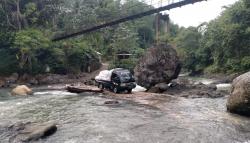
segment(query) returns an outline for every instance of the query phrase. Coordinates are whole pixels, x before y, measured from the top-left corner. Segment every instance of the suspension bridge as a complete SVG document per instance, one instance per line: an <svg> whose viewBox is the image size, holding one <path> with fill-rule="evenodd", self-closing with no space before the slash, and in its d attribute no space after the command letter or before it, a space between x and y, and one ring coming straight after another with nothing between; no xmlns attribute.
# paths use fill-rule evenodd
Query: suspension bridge
<svg viewBox="0 0 250 143"><path fill-rule="evenodd" d="M160 5L159 7L155 7L152 9L135 14L134 15L122 16L120 18L113 20L112 21L97 25L87 28L79 30L75 32L71 33L67 34L69 33L62 34L53 38L52 37L52 41L58 41L70 38L88 33L102 29L108 27L122 23L140 18L157 13L164 11L169 10L187 5L192 4L203 1L207 1L205 0L165 0L163 3L163 0L159 0L158 3ZM150 0L152 5L152 1L154 0Z"/></svg>

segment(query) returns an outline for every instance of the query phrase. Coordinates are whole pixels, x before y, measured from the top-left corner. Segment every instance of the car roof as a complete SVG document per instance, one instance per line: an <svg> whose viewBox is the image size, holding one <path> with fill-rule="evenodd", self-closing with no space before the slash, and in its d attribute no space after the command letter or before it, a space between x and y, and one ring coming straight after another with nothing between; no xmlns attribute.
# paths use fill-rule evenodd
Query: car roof
<svg viewBox="0 0 250 143"><path fill-rule="evenodd" d="M113 68L113 73L120 74L118 73L125 72L130 72L128 69L118 68L114 69Z"/></svg>

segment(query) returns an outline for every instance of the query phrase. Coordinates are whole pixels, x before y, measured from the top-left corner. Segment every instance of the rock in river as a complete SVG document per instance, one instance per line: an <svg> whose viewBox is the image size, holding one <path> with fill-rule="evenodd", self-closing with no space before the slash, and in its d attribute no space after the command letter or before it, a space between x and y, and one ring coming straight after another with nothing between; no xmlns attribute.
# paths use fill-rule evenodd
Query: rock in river
<svg viewBox="0 0 250 143"><path fill-rule="evenodd" d="M41 123L43 124L33 123L28 122L26 123L17 123L8 127L6 131L11 136L10 141L12 143L12 142L14 143L19 142L17 143L36 141L34 140L39 140L39 139L47 137L53 134L57 131L57 127L55 123Z"/></svg>
<svg viewBox="0 0 250 143"><path fill-rule="evenodd" d="M149 89L155 85L159 83L165 83L167 84L172 80L177 78L180 72L181 68L181 66L179 58L178 58L176 50L169 45L167 44L160 44L158 45L148 49L145 54L139 61L138 65L136 66L134 71L135 73L135 77L139 85Z"/></svg>
<svg viewBox="0 0 250 143"><path fill-rule="evenodd" d="M152 86L148 91L148 92L155 93L161 93L167 90L168 90L169 87L168 84L164 83L158 83L160 84L156 84L153 88Z"/></svg>
<svg viewBox="0 0 250 143"><path fill-rule="evenodd" d="M114 100L112 101L105 101L104 104L107 105L115 105L119 104L119 101Z"/></svg>
<svg viewBox="0 0 250 143"><path fill-rule="evenodd" d="M23 95L24 96L32 94L32 90L28 87L25 85L21 85L19 86L18 86L11 91L11 94L14 95Z"/></svg>
<svg viewBox="0 0 250 143"><path fill-rule="evenodd" d="M232 89L230 97L228 98L227 105L227 110L233 113L237 113L238 114L250 116L250 72L248 72L240 76L233 80L232 87Z"/></svg>

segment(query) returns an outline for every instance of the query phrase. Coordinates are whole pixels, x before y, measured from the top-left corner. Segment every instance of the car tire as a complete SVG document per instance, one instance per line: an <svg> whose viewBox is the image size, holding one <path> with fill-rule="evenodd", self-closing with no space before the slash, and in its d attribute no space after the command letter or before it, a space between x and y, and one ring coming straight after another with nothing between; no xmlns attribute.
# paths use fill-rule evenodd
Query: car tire
<svg viewBox="0 0 250 143"><path fill-rule="evenodd" d="M119 93L119 91L117 87L114 87L113 90L114 93Z"/></svg>
<svg viewBox="0 0 250 143"><path fill-rule="evenodd" d="M98 83L96 83L98 88L100 88L100 84Z"/></svg>
<svg viewBox="0 0 250 143"><path fill-rule="evenodd" d="M98 86L98 88L103 89L104 89L104 85L101 83L99 83Z"/></svg>
<svg viewBox="0 0 250 143"><path fill-rule="evenodd" d="M97 87L100 88L100 83L97 83Z"/></svg>
<svg viewBox="0 0 250 143"><path fill-rule="evenodd" d="M128 88L127 93L131 94L129 93L132 93L132 89L129 89Z"/></svg>

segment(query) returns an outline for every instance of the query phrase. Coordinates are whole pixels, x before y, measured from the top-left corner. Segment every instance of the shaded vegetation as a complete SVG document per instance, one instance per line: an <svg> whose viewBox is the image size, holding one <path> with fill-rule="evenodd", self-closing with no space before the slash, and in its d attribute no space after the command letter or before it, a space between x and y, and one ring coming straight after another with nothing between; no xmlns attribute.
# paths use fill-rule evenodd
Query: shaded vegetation
<svg viewBox="0 0 250 143"><path fill-rule="evenodd" d="M203 72L212 73L225 73L242 72L250 70L250 62L249 58L250 54L250 37L249 33L250 19L250 9L248 0L240 0L240 1L229 7L224 10L219 17L212 21L208 23L203 24L198 27L180 28L176 37L171 42L175 44L182 59L185 68L193 73L199 73Z"/></svg>
<svg viewBox="0 0 250 143"><path fill-rule="evenodd" d="M8 75L16 72L22 74L26 73L35 74L46 73L49 66L50 72L59 74L76 73L88 71L87 67L99 60L97 52L101 53L104 61L111 61L110 67L121 67L133 69L139 57L143 54L145 49L151 47L155 42L155 15L149 16L133 21L114 26L73 39L53 43L49 40L54 34L58 34L66 32L71 32L80 28L85 28L112 20L124 15L134 14L153 7L137 0L131 0L123 2L119 0L55 0L51 1L35 0L0 0L0 75ZM183 28L171 23L170 24L168 33L164 33L161 27L160 42L168 42L175 46L182 60L184 69L193 73L204 73L202 72L215 73L220 72L225 73L240 72L250 70L250 5L248 0L240 0L239 2L225 9L221 16L210 22L196 27ZM133 55L131 59L121 61L117 61L115 57L119 51L127 51Z"/></svg>

